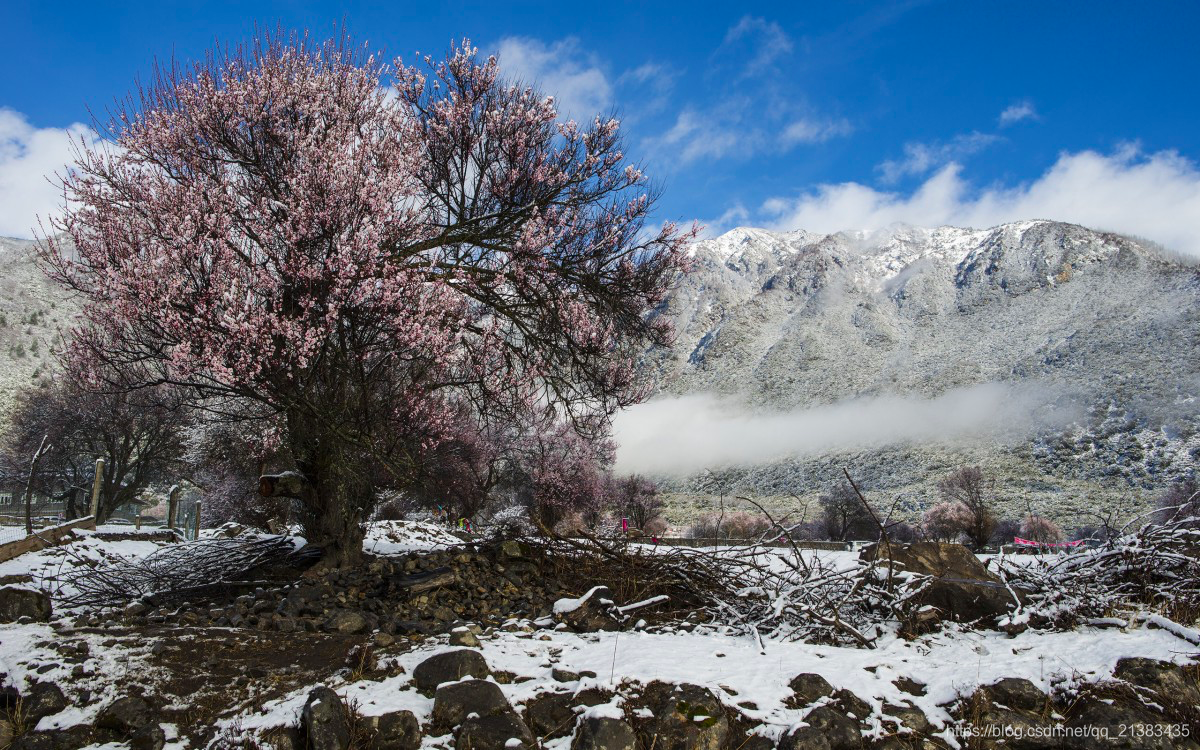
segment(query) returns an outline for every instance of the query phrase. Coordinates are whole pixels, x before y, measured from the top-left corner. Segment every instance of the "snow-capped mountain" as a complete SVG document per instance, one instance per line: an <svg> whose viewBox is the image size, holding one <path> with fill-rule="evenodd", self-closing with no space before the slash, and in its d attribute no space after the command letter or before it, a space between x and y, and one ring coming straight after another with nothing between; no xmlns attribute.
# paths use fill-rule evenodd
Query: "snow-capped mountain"
<svg viewBox="0 0 1200 750"><path fill-rule="evenodd" d="M1195 265L1135 239L1051 221L1028 221L983 230L902 228L878 232L844 232L825 236L803 232L777 233L742 227L692 247L693 266L661 311L676 323L677 339L672 350L652 352L644 365L657 378L659 395L722 393L767 410L787 410L834 404L848 399L890 395L931 398L973 383L1036 384L1071 396L1080 413L1065 430L1043 431L1024 440L967 445L904 446L798 459L732 472L732 484L760 494L803 494L824 489L846 466L875 491L905 495L912 506L929 500L931 484L960 462L983 463L998 476L1014 504L1029 497L1140 505L1175 478L1192 473L1200 445L1196 395L1200 395L1200 276Z"/></svg>

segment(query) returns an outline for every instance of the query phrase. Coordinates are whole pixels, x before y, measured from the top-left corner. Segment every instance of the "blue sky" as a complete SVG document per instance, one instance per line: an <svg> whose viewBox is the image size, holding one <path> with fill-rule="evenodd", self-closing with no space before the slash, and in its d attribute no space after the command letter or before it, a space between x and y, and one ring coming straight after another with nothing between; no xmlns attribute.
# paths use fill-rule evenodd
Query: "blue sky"
<svg viewBox="0 0 1200 750"><path fill-rule="evenodd" d="M615 109L622 119L631 151L664 186L660 218L702 221L713 234L739 224L824 231L904 223L984 226L1024 218L1062 219L1149 237L1184 252L1200 254L1200 130L1195 127L1200 53L1194 39L1200 7L1189 3L960 2L720 4L650 4L342 3L29 3L7 4L6 63L0 67L0 234L27 236L35 214L52 210L54 197L40 177L66 160L64 131L82 133L90 108L99 111L151 71L154 60L195 58L214 43L247 39L256 23L332 33L343 19L352 35L392 55L442 51L465 35L485 51L499 54L503 68L556 94L575 116Z"/></svg>

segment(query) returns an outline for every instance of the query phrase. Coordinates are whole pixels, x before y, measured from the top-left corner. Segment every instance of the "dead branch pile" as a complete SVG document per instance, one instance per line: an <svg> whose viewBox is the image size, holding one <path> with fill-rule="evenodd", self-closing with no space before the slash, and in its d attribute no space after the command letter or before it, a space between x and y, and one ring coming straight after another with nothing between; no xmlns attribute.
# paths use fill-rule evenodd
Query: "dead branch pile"
<svg viewBox="0 0 1200 750"><path fill-rule="evenodd" d="M102 608L120 606L145 599L158 603L199 595L238 579L253 569L285 562L296 551L292 538L270 535L244 535L233 538L209 539L166 546L142 558L97 561L79 558L73 570L63 572L58 578L58 599L68 607Z"/></svg>
<svg viewBox="0 0 1200 750"><path fill-rule="evenodd" d="M1011 586L1025 593L1027 604L1023 616L1036 626L1071 627L1083 620L1148 609L1158 611L1179 622L1193 622L1200 613L1200 518L1185 517L1145 525L1135 531L1120 534L1102 547L1078 553L1050 558L1049 562L1036 558L1004 558L999 561L999 572Z"/></svg>
<svg viewBox="0 0 1200 750"><path fill-rule="evenodd" d="M882 634L912 621L928 578L842 558L834 563L822 555L804 554L794 546L781 548L753 544L716 550L631 546L590 538L586 544L567 540L548 545L544 559L569 568L574 579L609 586L619 601L638 602L665 594L670 599L660 612L702 614L703 628L717 628L764 638L871 647Z"/></svg>

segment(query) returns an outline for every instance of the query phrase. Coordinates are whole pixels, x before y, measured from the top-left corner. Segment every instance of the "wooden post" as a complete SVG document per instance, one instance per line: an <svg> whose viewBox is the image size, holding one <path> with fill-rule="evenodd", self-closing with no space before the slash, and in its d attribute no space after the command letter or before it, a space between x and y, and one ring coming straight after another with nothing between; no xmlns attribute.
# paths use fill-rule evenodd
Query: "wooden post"
<svg viewBox="0 0 1200 750"><path fill-rule="evenodd" d="M95 474L91 501L90 514L98 523L99 517L99 500L102 483L103 471L105 463L103 458L98 458L95 467Z"/></svg>
<svg viewBox="0 0 1200 750"><path fill-rule="evenodd" d="M201 526L201 517L202 505L201 501L197 501L194 506L195 510L194 527L194 539L198 540Z"/></svg>
<svg viewBox="0 0 1200 750"><path fill-rule="evenodd" d="M167 528L174 531L176 524L176 516L178 508L178 499L182 490L179 485L174 485L169 489L167 516Z"/></svg>
<svg viewBox="0 0 1200 750"><path fill-rule="evenodd" d="M140 531L142 523L142 516L140 508L136 511L135 520L135 530Z"/></svg>

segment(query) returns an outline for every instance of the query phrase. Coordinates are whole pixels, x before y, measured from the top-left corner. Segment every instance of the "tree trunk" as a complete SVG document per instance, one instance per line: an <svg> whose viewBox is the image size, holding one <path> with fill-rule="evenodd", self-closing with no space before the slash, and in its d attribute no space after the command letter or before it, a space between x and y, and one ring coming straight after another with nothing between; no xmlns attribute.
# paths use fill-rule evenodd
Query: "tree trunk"
<svg viewBox="0 0 1200 750"><path fill-rule="evenodd" d="M28 536L33 533L32 516L32 502L33 486L38 464L49 446L47 445L48 435L43 437L40 444L31 461L30 471L25 492L25 516L26 532Z"/></svg>
<svg viewBox="0 0 1200 750"><path fill-rule="evenodd" d="M260 486L260 493L268 486L275 496L294 497L299 500L299 519L309 542L324 547L323 565L327 567L350 567L361 561L364 535L362 525L373 494L367 463L337 437L320 428L313 419L289 414L288 428L298 472L262 478L269 481Z"/></svg>

